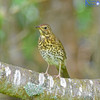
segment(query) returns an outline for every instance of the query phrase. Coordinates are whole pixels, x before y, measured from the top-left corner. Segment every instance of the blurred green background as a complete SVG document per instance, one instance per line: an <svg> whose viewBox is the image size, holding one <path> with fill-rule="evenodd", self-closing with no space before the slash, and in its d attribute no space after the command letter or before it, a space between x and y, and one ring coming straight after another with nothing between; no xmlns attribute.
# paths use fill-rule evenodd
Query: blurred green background
<svg viewBox="0 0 100 100"><path fill-rule="evenodd" d="M61 41L64 46L65 50L67 54L67 68L71 78L99 78L100 74L100 45L99 47L100 39L100 6L96 7L85 7L85 0L0 0L0 61L7 63L16 65L21 66L25 68L40 72L45 72L45 71L47 67L47 63L44 61L39 52L37 46L38 45L39 31L35 29L35 25L36 26L40 24L49 24L51 27L54 33ZM0 100L8 100L8 98L11 100L20 100L3 95L0 95ZM49 72L52 75L57 74L57 71L55 67L51 66Z"/></svg>

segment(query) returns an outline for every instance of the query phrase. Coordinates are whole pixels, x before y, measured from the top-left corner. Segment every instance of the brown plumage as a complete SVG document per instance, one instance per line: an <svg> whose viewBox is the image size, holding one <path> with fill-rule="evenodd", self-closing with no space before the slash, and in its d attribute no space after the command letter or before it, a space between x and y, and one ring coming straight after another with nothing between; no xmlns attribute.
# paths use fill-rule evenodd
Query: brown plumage
<svg viewBox="0 0 100 100"><path fill-rule="evenodd" d="M61 42L56 37L52 32L52 31L49 25L47 24L43 24L36 27L39 29L40 33L40 35L38 43L38 48L40 52L40 53L44 59L48 64L48 69L47 67L46 73L48 73L49 64L50 65L55 65L59 71L58 77L60 77L60 72L61 74L61 76L64 77L69 77L66 67L66 54L63 46Z"/></svg>

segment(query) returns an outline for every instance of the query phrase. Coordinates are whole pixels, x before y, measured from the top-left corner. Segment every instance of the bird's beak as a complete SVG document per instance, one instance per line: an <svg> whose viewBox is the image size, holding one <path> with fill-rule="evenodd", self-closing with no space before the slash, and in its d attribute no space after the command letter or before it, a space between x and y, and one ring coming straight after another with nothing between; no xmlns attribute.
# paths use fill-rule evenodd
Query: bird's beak
<svg viewBox="0 0 100 100"><path fill-rule="evenodd" d="M36 26L37 29L40 29L40 26Z"/></svg>

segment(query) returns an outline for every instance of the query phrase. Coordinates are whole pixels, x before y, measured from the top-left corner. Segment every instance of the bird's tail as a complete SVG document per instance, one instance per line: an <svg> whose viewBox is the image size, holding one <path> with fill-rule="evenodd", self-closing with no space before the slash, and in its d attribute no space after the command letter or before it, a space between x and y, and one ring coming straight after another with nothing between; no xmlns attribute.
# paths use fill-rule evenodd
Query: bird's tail
<svg viewBox="0 0 100 100"><path fill-rule="evenodd" d="M69 78L69 75L67 69L65 65L64 65L60 67L62 68L61 69L60 74L61 72L61 77L65 78Z"/></svg>

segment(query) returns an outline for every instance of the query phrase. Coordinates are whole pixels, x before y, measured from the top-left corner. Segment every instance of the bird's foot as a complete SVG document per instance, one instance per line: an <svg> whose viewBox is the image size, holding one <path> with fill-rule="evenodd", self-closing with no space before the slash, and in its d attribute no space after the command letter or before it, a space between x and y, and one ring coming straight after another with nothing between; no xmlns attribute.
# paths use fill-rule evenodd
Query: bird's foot
<svg viewBox="0 0 100 100"><path fill-rule="evenodd" d="M55 75L56 78L60 78L62 77L58 74L59 75Z"/></svg>
<svg viewBox="0 0 100 100"><path fill-rule="evenodd" d="M43 74L48 75L49 75L47 71Z"/></svg>

